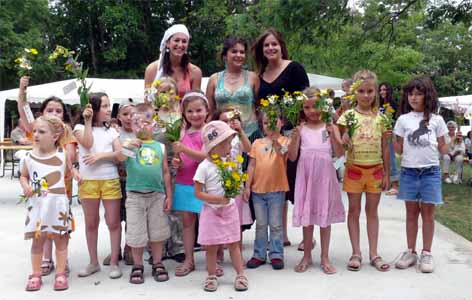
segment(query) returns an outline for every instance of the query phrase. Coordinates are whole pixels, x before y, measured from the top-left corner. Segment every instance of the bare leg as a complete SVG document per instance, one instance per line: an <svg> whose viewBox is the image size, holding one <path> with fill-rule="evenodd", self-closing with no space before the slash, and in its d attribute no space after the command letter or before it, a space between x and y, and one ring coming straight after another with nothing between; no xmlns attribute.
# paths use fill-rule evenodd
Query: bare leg
<svg viewBox="0 0 472 300"><path fill-rule="evenodd" d="M98 230L99 222L100 222L99 211L100 199L82 199L82 206L84 213L87 245L90 259L90 264L95 266L99 264L98 260L97 251Z"/></svg>
<svg viewBox="0 0 472 300"><path fill-rule="evenodd" d="M43 260L50 261L48 260L52 260L52 254L53 240L49 239L46 239L44 243L43 254Z"/></svg>
<svg viewBox="0 0 472 300"><path fill-rule="evenodd" d="M380 199L381 193L366 193L366 204L365 208L367 223L367 230L369 246L369 254L370 258L376 257L378 255L377 251L378 243L379 223L378 212L378 207Z"/></svg>
<svg viewBox="0 0 472 300"><path fill-rule="evenodd" d="M137 265L143 265L143 259L144 247L131 247L131 251L133 258L134 264Z"/></svg>
<svg viewBox="0 0 472 300"><path fill-rule="evenodd" d="M414 253L416 250L416 243L418 231L418 220L420 212L420 207L417 202L413 202L405 201L406 211L406 227L407 243L408 249L411 249Z"/></svg>
<svg viewBox="0 0 472 300"><path fill-rule="evenodd" d="M238 276L239 275L244 275L244 270L242 257L240 248L239 247L239 242L233 242L235 243L228 244L231 260L234 268Z"/></svg>
<svg viewBox="0 0 472 300"><path fill-rule="evenodd" d="M360 230L359 221L361 209L361 199L362 193L348 193L349 202L348 219L348 228L352 249L352 254L355 255L361 256L360 243Z"/></svg>
<svg viewBox="0 0 472 300"><path fill-rule="evenodd" d="M428 204L422 203L421 206L422 225L423 241L423 250L430 252L431 252L435 226L434 222L434 218L435 206L432 204Z"/></svg>
<svg viewBox="0 0 472 300"><path fill-rule="evenodd" d="M194 254L195 232L195 225L197 217L195 213L187 212L183 212L183 235L185 254L185 260L183 264L185 266L193 266L194 262Z"/></svg>
<svg viewBox="0 0 472 300"><path fill-rule="evenodd" d="M209 276L216 275L217 255L217 250L219 246L220 245L208 245L204 248L206 248L206 258L207 268L208 274Z"/></svg>
<svg viewBox="0 0 472 300"><path fill-rule="evenodd" d="M336 268L332 265L329 259L330 233L331 235L331 226L329 226L325 228L320 228L320 232L321 252L321 266L324 272L327 273L331 274L336 272Z"/></svg>
<svg viewBox="0 0 472 300"><path fill-rule="evenodd" d="M31 252L32 270L32 274L36 274L40 275L41 273L41 261L43 254L43 249L46 238L46 234L42 234L37 238L33 238L32 241Z"/></svg>
<svg viewBox="0 0 472 300"><path fill-rule="evenodd" d="M303 229L303 236L304 254L301 260L297 265L295 268L296 273L297 272L305 272L308 266L313 264L312 263L312 256L311 251L312 253L313 236L314 226L313 225L309 226L304 226Z"/></svg>
<svg viewBox="0 0 472 300"><path fill-rule="evenodd" d="M110 265L118 265L119 256L121 248L121 233L120 210L120 199L116 199L114 200L104 200L103 203L105 210L105 217L106 223L108 227L110 235L111 249L111 260Z"/></svg>
<svg viewBox="0 0 472 300"><path fill-rule="evenodd" d="M66 271L67 255L68 235L58 235L54 237L54 241L56 248L56 261L57 265L56 270L56 274L64 273Z"/></svg>
<svg viewBox="0 0 472 300"><path fill-rule="evenodd" d="M162 262L163 252L164 241L160 241L158 242L150 242L151 248L152 249L153 263L155 265Z"/></svg>

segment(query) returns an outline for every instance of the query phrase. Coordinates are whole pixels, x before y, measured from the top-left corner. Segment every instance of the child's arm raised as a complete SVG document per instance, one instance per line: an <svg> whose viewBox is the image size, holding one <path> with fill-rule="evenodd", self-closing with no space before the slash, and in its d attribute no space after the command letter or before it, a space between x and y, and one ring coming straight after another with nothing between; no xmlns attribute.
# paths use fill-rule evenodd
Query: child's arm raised
<svg viewBox="0 0 472 300"><path fill-rule="evenodd" d="M93 112L92 108L90 104L87 104L86 108L85 108L83 113L84 123L84 131L80 130L74 131L74 135L77 140L84 148L89 149L93 146L93 142L92 124Z"/></svg>
<svg viewBox="0 0 472 300"><path fill-rule="evenodd" d="M251 191L251 187L254 175L256 165L256 161L254 158L250 158L248 166L247 173L248 177L246 182L245 187L243 198L246 202L249 201Z"/></svg>
<svg viewBox="0 0 472 300"><path fill-rule="evenodd" d="M238 134L240 138L242 147L242 152L248 153L251 149L251 143L248 138L244 131L241 127L241 122L237 119L233 120L232 119L231 123L234 127L234 129Z"/></svg>
<svg viewBox="0 0 472 300"><path fill-rule="evenodd" d="M18 98L17 106L19 114L19 117L22 121L27 132L32 132L33 130L33 124L29 122L29 121L23 108L29 105L26 98L26 90L29 84L29 81L30 77L26 76L22 76L20 79L19 91Z"/></svg>
<svg viewBox="0 0 472 300"><path fill-rule="evenodd" d="M332 124L327 124L326 126L326 130L328 131L332 146L333 146L334 153L336 157L340 157L344 155L345 152L342 143L340 133L338 127Z"/></svg>
<svg viewBox="0 0 472 300"><path fill-rule="evenodd" d="M195 197L201 200L210 204L227 204L229 203L229 199L224 197L225 196L220 196L209 194L203 191L204 186L201 182L194 181L194 183Z"/></svg>
<svg viewBox="0 0 472 300"><path fill-rule="evenodd" d="M301 126L297 126L292 130L291 139L288 148L288 157L290 161L295 161L297 158L299 150L301 138L300 140L300 134Z"/></svg>
<svg viewBox="0 0 472 300"><path fill-rule="evenodd" d="M168 165L167 155L168 154L164 152L163 159L163 165L162 169L165 186L166 196L166 198L164 206L164 212L168 213L171 211L172 207L173 196L172 181Z"/></svg>
<svg viewBox="0 0 472 300"><path fill-rule="evenodd" d="M194 150L186 146L182 143L178 141L179 142L174 142L172 145L173 149L176 154L180 153L184 153L192 159L198 162L200 162L204 160L207 156L207 154L206 153L202 151Z"/></svg>

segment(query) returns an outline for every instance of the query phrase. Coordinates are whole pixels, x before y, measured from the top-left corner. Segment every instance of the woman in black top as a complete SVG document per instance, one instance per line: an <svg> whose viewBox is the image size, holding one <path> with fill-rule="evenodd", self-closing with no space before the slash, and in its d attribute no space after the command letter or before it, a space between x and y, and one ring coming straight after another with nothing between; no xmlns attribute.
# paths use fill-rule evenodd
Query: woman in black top
<svg viewBox="0 0 472 300"><path fill-rule="evenodd" d="M286 92L302 91L309 86L309 80L306 72L304 68L300 63L289 60L287 48L285 43L280 33L273 28L269 28L258 37L252 48L253 53L257 67L257 72L260 78L260 85L259 92L255 100L255 105L257 109L260 105L260 99L265 98L271 95L277 95L281 96ZM286 200L290 200L293 204L297 162L292 162L288 161L287 170L290 191L286 195ZM283 216L284 232L284 246L290 245L287 235L287 203L285 203ZM282 129L284 135L288 135L293 127L292 124L286 124Z"/></svg>

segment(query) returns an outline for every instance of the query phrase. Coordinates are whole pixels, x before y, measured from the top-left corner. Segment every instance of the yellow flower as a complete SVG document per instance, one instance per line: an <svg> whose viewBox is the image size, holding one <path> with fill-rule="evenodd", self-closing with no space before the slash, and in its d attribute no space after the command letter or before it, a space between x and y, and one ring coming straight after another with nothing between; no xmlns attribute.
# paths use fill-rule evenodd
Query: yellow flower
<svg viewBox="0 0 472 300"><path fill-rule="evenodd" d="M232 174L231 174L233 179L238 182L241 181L241 176L237 173L239 172L232 172Z"/></svg>
<svg viewBox="0 0 472 300"><path fill-rule="evenodd" d="M43 178L40 182L41 186L41 188L46 190L48 189L48 185L47 180Z"/></svg>
<svg viewBox="0 0 472 300"><path fill-rule="evenodd" d="M153 87L157 87L160 86L161 82L160 80L155 80L152 85Z"/></svg>
<svg viewBox="0 0 472 300"><path fill-rule="evenodd" d="M217 159L212 162L218 166L221 166L222 162L221 160Z"/></svg>
<svg viewBox="0 0 472 300"><path fill-rule="evenodd" d="M22 63L22 58L16 58L15 61L15 63L20 64Z"/></svg>
<svg viewBox="0 0 472 300"><path fill-rule="evenodd" d="M243 182L246 182L248 178L248 177L247 173L243 173L242 178Z"/></svg>
<svg viewBox="0 0 472 300"><path fill-rule="evenodd" d="M325 97L328 96L328 92L326 91L322 91L321 90L320 95Z"/></svg>
<svg viewBox="0 0 472 300"><path fill-rule="evenodd" d="M231 168L236 168L236 163L232 161L231 162L230 160L229 165Z"/></svg>
<svg viewBox="0 0 472 300"><path fill-rule="evenodd" d="M231 182L232 181L228 179L228 180L225 181L225 186L229 188L230 188L232 184Z"/></svg>
<svg viewBox="0 0 472 300"><path fill-rule="evenodd" d="M303 95L304 94L300 91L296 91L292 93L294 94L292 95L299 96Z"/></svg>
<svg viewBox="0 0 472 300"><path fill-rule="evenodd" d="M237 155L236 158L237 162L240 163L240 164L244 162L244 158L240 155Z"/></svg>
<svg viewBox="0 0 472 300"><path fill-rule="evenodd" d="M72 65L70 64L65 64L65 70L67 71L71 71L72 69Z"/></svg>
<svg viewBox="0 0 472 300"><path fill-rule="evenodd" d="M217 154L212 154L211 157L213 160L217 160L219 157L219 155Z"/></svg>
<svg viewBox="0 0 472 300"><path fill-rule="evenodd" d="M38 54L38 50L34 48L30 48L32 49L29 49L31 53L31 54L36 55Z"/></svg>
<svg viewBox="0 0 472 300"><path fill-rule="evenodd" d="M180 96L176 95L174 99L176 100L174 101L178 101L177 102L181 100Z"/></svg>
<svg viewBox="0 0 472 300"><path fill-rule="evenodd" d="M269 105L269 101L265 99L261 99L260 103L263 107L267 107Z"/></svg>

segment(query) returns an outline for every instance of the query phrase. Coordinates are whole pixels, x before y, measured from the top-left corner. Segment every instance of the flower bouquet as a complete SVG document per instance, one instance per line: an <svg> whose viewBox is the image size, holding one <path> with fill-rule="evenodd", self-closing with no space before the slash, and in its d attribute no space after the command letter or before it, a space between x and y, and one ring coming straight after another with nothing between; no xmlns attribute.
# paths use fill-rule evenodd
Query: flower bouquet
<svg viewBox="0 0 472 300"><path fill-rule="evenodd" d="M321 91L321 92L317 94L318 99L315 103L315 109L321 111L321 121L327 124L333 123L332 122L333 102L331 98L329 98L329 89L325 90L327 91Z"/></svg>
<svg viewBox="0 0 472 300"><path fill-rule="evenodd" d="M261 99L260 102L261 106L261 110L265 113L269 121L269 128L272 132L273 131L277 130L277 122L281 115L279 99L280 99L280 97L276 95L272 95L265 99Z"/></svg>
<svg viewBox="0 0 472 300"><path fill-rule="evenodd" d="M282 100L280 104L282 112L282 114L293 126L297 126L299 122L300 112L303 106L303 102L308 98L300 91L296 91L291 94L287 92L283 95Z"/></svg>
<svg viewBox="0 0 472 300"><path fill-rule="evenodd" d="M30 72L33 68L32 67L32 63L39 53L37 49L33 48L24 48L20 57L16 58L15 61L19 69L18 74L20 77L25 76L29 76Z"/></svg>
<svg viewBox="0 0 472 300"><path fill-rule="evenodd" d="M35 195L39 197L42 196L46 196L49 188L46 178L43 178L38 181L40 182L33 182L32 187L33 185L33 196ZM24 195L20 195L19 202L18 200L17 204L23 203L27 201L29 197L27 197Z"/></svg>
<svg viewBox="0 0 472 300"><path fill-rule="evenodd" d="M350 139L352 140L356 130L360 127L359 122L356 117L355 114L354 110L350 110L345 113L345 117L346 123L347 133ZM345 149L348 150L347 146L345 144Z"/></svg>
<svg viewBox="0 0 472 300"><path fill-rule="evenodd" d="M88 94L90 91L91 85L87 87L86 82L86 78L88 74L88 69L83 69L83 63L78 61L78 53L74 58L75 51L69 50L63 46L57 45L55 50L49 57L49 61L55 61L60 58L65 59L64 67L65 71L70 72L76 79L80 81L80 86L78 89L78 93L80 97L80 104L83 109L88 103Z"/></svg>
<svg viewBox="0 0 472 300"><path fill-rule="evenodd" d="M247 174L242 171L242 165L245 159L240 155L238 155L235 160L227 159L223 159L218 155L214 154L211 156L213 163L217 166L219 177L220 175L220 181L224 190L224 197L229 198L233 198L241 194L243 187L244 183L247 179Z"/></svg>
<svg viewBox="0 0 472 300"><path fill-rule="evenodd" d="M394 115L395 111L388 102L387 104L384 104L380 111L381 120L380 118L381 125L385 128L385 129L390 131L393 130L394 124ZM391 141L391 136L389 139L390 143Z"/></svg>

